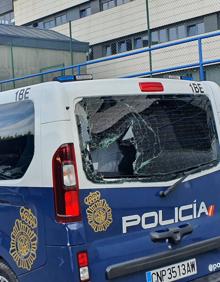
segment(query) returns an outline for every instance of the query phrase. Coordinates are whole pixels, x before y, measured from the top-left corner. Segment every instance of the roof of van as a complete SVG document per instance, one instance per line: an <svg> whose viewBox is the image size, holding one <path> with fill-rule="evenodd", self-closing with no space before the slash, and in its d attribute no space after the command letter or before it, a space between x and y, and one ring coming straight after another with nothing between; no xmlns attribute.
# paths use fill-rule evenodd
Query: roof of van
<svg viewBox="0 0 220 282"><path fill-rule="evenodd" d="M201 94L211 96L213 88L218 95L219 91L219 87L215 83L207 82L197 82L177 80L152 78L130 78L128 79L106 79L70 82L61 83L56 81L43 83L2 92L0 96L0 104L10 103L16 101L20 101L20 96L18 95L22 90L22 93L28 91L28 98L32 99L39 110L39 107L42 111L41 118L42 122L45 123L58 120L67 120L69 117L69 108L72 108L73 104L83 97L99 97L120 96L129 95L133 96L138 95L164 95L175 94L173 95L189 94L196 95ZM140 82L147 83L148 81L152 85L153 82L160 83L164 86L160 91L156 92L148 91L141 91ZM195 93L192 87L191 83L201 87L201 93Z"/></svg>
<svg viewBox="0 0 220 282"><path fill-rule="evenodd" d="M0 24L0 45L11 45L21 47L41 48L46 49L64 50L69 51L70 42L70 38L66 36L55 31L30 27L8 25ZM88 43L79 41L75 39L72 39L73 45L73 51L88 52Z"/></svg>

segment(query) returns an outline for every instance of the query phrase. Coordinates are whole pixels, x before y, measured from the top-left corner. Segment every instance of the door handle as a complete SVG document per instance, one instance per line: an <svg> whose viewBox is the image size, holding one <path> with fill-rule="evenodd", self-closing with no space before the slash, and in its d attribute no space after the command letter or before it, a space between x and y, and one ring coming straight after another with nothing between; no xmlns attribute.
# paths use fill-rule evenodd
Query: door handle
<svg viewBox="0 0 220 282"><path fill-rule="evenodd" d="M154 242L165 242L167 241L172 244L178 244L182 239L185 235L192 233L193 229L193 228L191 224L184 224L177 227L167 229L163 230L154 231L150 233L151 240Z"/></svg>

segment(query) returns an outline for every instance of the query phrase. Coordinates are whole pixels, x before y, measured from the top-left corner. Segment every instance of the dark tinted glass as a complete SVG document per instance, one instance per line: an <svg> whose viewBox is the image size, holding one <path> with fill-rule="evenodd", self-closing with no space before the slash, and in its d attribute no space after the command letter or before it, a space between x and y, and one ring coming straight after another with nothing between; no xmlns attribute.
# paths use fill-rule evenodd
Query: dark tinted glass
<svg viewBox="0 0 220 282"><path fill-rule="evenodd" d="M132 43L131 39L127 39L126 42L126 47L127 51L133 50L132 49Z"/></svg>
<svg viewBox="0 0 220 282"><path fill-rule="evenodd" d="M134 39L134 48L137 49L143 47L142 42L142 37L138 37Z"/></svg>
<svg viewBox="0 0 220 282"><path fill-rule="evenodd" d="M119 54L120 52L124 52L128 50L127 49L126 41L120 41L118 44L118 50Z"/></svg>
<svg viewBox="0 0 220 282"><path fill-rule="evenodd" d="M159 38L158 31L153 31L151 35L152 36L151 40L152 38L152 45L160 43L159 42Z"/></svg>
<svg viewBox="0 0 220 282"><path fill-rule="evenodd" d="M215 126L214 117L209 99L203 95L191 96L193 95L141 96L135 96L106 97L94 98L85 98L77 104L76 111L80 136L81 150L85 170L89 179L93 181L103 181L108 178L112 178L121 180L127 178L142 180L144 179L149 182L162 181L166 181L178 178L182 176L188 171L195 168L201 170L215 166L219 159L219 144Z"/></svg>
<svg viewBox="0 0 220 282"><path fill-rule="evenodd" d="M104 47L104 56L108 56L112 55L111 49L111 45L107 45L105 46Z"/></svg>
<svg viewBox="0 0 220 282"><path fill-rule="evenodd" d="M179 39L183 38L187 36L186 31L186 29L185 25L181 25L177 27L178 33L178 37Z"/></svg>
<svg viewBox="0 0 220 282"><path fill-rule="evenodd" d="M34 152L34 104L30 101L23 101L25 102L12 103L8 104L0 105L0 180L7 179L17 179L22 177L26 171L32 159Z"/></svg>
<svg viewBox="0 0 220 282"><path fill-rule="evenodd" d="M5 24L14 25L15 23L14 16L14 12L10 12L1 16L0 17L0 24Z"/></svg>
<svg viewBox="0 0 220 282"><path fill-rule="evenodd" d="M57 26L60 25L61 25L67 22L67 15L65 14L58 16L55 18L55 21Z"/></svg>
<svg viewBox="0 0 220 282"><path fill-rule="evenodd" d="M86 17L86 9L82 9L84 10L80 10L80 18Z"/></svg>
<svg viewBox="0 0 220 282"><path fill-rule="evenodd" d="M201 34L205 32L205 25L203 21L202 23L200 23L197 25L198 29L198 34Z"/></svg>
<svg viewBox="0 0 220 282"><path fill-rule="evenodd" d="M143 39L143 46L146 47L148 46L148 35L144 35L146 36L143 36L142 41Z"/></svg>
<svg viewBox="0 0 220 282"><path fill-rule="evenodd" d="M174 41L172 40L177 40L178 38L177 31L176 27L173 27L169 29L169 40Z"/></svg>
<svg viewBox="0 0 220 282"><path fill-rule="evenodd" d="M117 47L116 43L112 43L111 46L111 50L112 54L116 54L117 52Z"/></svg>
<svg viewBox="0 0 220 282"><path fill-rule="evenodd" d="M167 29L162 29L159 31L159 36L161 44L162 43L168 41L168 36Z"/></svg>
<svg viewBox="0 0 220 282"><path fill-rule="evenodd" d="M198 31L196 23L195 25L191 25L187 27L187 35L189 36L193 36L198 34Z"/></svg>
<svg viewBox="0 0 220 282"><path fill-rule="evenodd" d="M102 10L106 10L112 8L116 6L116 4L115 0L101 0L101 8Z"/></svg>
<svg viewBox="0 0 220 282"><path fill-rule="evenodd" d="M44 23L44 27L45 29L49 29L55 27L55 19L48 21Z"/></svg>
<svg viewBox="0 0 220 282"><path fill-rule="evenodd" d="M82 18L90 15L91 13L91 8L89 7L81 10L80 11L80 18Z"/></svg>

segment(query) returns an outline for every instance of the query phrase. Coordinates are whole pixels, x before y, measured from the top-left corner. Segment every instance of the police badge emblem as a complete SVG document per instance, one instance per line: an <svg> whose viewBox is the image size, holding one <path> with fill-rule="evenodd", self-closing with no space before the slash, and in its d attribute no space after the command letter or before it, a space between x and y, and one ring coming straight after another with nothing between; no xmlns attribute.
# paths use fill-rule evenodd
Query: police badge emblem
<svg viewBox="0 0 220 282"><path fill-rule="evenodd" d="M38 239L35 230L33 230L37 228L37 219L32 212L31 209L27 209L21 206L20 213L21 219L17 219L13 228L11 235L10 254L16 263L19 268L30 270L36 258L36 255Z"/></svg>
<svg viewBox="0 0 220 282"><path fill-rule="evenodd" d="M92 228L95 232L101 232L106 231L113 221L112 216L112 211L107 202L105 199L101 199L101 193L98 191L94 192L92 192L84 199L85 204L89 206L86 210L87 215L88 223Z"/></svg>

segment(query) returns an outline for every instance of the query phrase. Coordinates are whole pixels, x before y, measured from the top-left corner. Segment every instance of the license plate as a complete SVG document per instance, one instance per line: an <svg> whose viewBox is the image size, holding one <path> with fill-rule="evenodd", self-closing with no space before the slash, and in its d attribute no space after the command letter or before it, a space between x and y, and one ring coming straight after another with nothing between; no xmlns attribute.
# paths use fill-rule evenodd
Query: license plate
<svg viewBox="0 0 220 282"><path fill-rule="evenodd" d="M149 282L164 282L177 281L177 280L197 274L197 271L196 258L188 260L182 262L165 267L153 270L146 273L146 281Z"/></svg>

